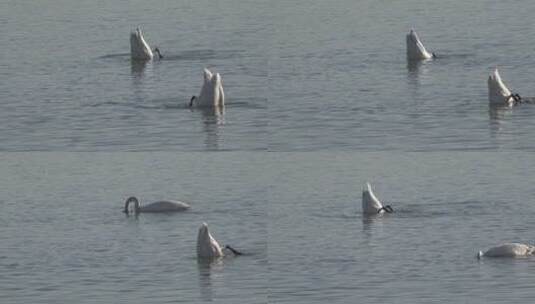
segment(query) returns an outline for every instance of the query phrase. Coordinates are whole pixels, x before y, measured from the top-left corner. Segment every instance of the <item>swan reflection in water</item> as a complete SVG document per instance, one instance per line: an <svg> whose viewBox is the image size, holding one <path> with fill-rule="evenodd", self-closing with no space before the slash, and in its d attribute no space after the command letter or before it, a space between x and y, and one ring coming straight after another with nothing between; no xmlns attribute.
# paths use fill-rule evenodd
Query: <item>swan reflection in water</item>
<svg viewBox="0 0 535 304"><path fill-rule="evenodd" d="M224 106L217 106L219 107L199 108L193 108L190 110L201 114L202 124L202 129L206 136L204 142L206 148L210 150L218 150L221 134L221 130L220 130L225 123L225 117L224 119L225 110Z"/></svg>
<svg viewBox="0 0 535 304"><path fill-rule="evenodd" d="M141 61L131 60L131 73L134 78L143 78L147 67L148 64L149 66L149 62L145 61Z"/></svg>
<svg viewBox="0 0 535 304"><path fill-rule="evenodd" d="M512 113L512 108L506 105L502 106L493 105L489 105L489 128L493 137L496 137L500 132L504 131L504 127L505 127L507 123L507 119Z"/></svg>
<svg viewBox="0 0 535 304"><path fill-rule="evenodd" d="M197 263L199 275L199 287L201 299L204 301L213 301L214 295L212 284L212 277L214 273L221 272L223 269L223 263L222 259L209 260L205 259L198 259Z"/></svg>

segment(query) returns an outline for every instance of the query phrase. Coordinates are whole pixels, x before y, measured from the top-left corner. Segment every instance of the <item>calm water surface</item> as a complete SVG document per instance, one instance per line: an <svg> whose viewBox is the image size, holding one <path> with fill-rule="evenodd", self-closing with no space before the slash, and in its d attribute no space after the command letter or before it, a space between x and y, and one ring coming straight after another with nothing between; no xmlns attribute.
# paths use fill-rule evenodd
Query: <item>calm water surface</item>
<svg viewBox="0 0 535 304"><path fill-rule="evenodd" d="M267 231L265 181L261 168L253 165L262 163L262 157L256 154L234 155L217 154L125 153L0 153L0 244L0 292L3 303L194 303L214 301L225 303L267 303ZM196 240L198 228L202 222L207 222L214 236L223 244L230 244L247 254L238 258L230 258L211 265L197 263L196 255ZM127 217L122 212L123 201L132 194L147 202L165 199L181 200L191 205L191 211L175 214L143 214Z"/></svg>
<svg viewBox="0 0 535 304"><path fill-rule="evenodd" d="M14 151L29 150L81 150L85 151L166 150L266 150L267 57L265 44L269 26L263 13L266 3L262 1L197 1L191 2L177 1L93 1L81 3L70 1L7 1L0 2L0 23L5 30L0 41L5 47L0 60L0 110L2 150ZM191 96L199 93L203 77L202 71L205 66L221 73L227 97L227 105L224 116L208 111L191 110L186 106ZM160 48L164 54L164 60L143 64L132 64L129 55L129 32L137 26L141 26L149 43Z"/></svg>
<svg viewBox="0 0 535 304"><path fill-rule="evenodd" d="M54 303L66 301L80 303L200 303L212 301L223 303L427 303L481 303L528 302L534 297L535 259L475 259L476 252L506 241L533 243L533 199L535 192L532 185L535 157L523 154L461 152L437 153L246 153L41 153L0 154L1 211L0 285L3 303ZM218 240L245 251L247 255L211 265L198 264L195 255L196 232L202 220L208 222ZM121 211L124 198L137 194L142 200L179 199L191 204L191 211L174 215L141 214L138 218L125 216ZM371 181L378 197L394 207L396 213L380 218L363 218L360 213L361 188L366 181Z"/></svg>
<svg viewBox="0 0 535 304"><path fill-rule="evenodd" d="M535 259L485 259L479 262L475 256L477 252L506 241L533 243L535 224L533 220L535 191L533 187L535 156L518 153L404 153L330 153L289 153L277 156L281 170L269 192L269 252L271 303L513 303L530 302L534 295ZM367 181L371 182L379 199L393 206L395 213L381 218L363 218L360 212L362 186Z"/></svg>
<svg viewBox="0 0 535 304"><path fill-rule="evenodd" d="M511 109L492 109L488 107L486 79L494 66L498 66L507 85L524 96L535 96L533 19L535 4L529 1L354 1L282 0L164 1L0 1L1 42L4 50L0 58L0 182L0 290L1 303L216 303L481 303L530 302L534 297L535 259L475 260L475 252L506 241L532 242L535 157L528 153L535 149L535 105L524 105ZM245 256L207 265L198 263L195 256L196 229L205 220L218 240L247 252ZM222 74L228 106L220 112L189 109L186 104L200 89L204 66ZM182 214L126 216L120 212L126 196L137 195L144 201L175 199L190 203L193 210ZM164 60L135 65L129 60L129 31L141 25L150 44L163 50ZM363 218L360 214L361 188L369 180L380 198L393 206L396 213L379 218ZM406 65L405 34L414 26L427 47L440 58L417 65Z"/></svg>
<svg viewBox="0 0 535 304"><path fill-rule="evenodd" d="M505 82L513 89L526 96L535 96L533 66L535 59L533 52L535 39L532 29L532 16L535 12L535 4L529 1L411 1L343 0L337 1L279 1L284 8L275 17L273 52L270 56L269 135L270 149L278 151L343 150L383 151L388 150L421 151L454 150L534 150L535 106L524 106L509 110L489 111L486 80L492 68L498 64ZM405 35L411 27L415 28L426 46L438 54L440 59L418 66L408 66L405 56ZM519 12L513 18L509 17L512 8Z"/></svg>
<svg viewBox="0 0 535 304"><path fill-rule="evenodd" d="M535 106L523 106L510 110L488 108L486 78L494 66L499 66L505 80L513 90L525 96L535 96L532 68L534 64L532 22L535 6L531 1L496 1L492 0L427 2L413 1L340 0L335 2L296 0L292 1L236 0L183 2L94 1L81 4L70 1L6 1L0 2L3 54L0 58L0 118L3 127L0 136L3 151L40 150L124 151L129 150L256 150L287 151L332 150L393 150L416 151L459 150L533 150ZM203 66L222 73L228 103L224 115L189 109L185 106L191 96L199 93ZM143 26L148 42L163 49L165 59L144 65L132 65L129 58L129 31L137 25ZM439 55L439 60L408 67L405 56L405 35L411 27L416 28L427 47Z"/></svg>

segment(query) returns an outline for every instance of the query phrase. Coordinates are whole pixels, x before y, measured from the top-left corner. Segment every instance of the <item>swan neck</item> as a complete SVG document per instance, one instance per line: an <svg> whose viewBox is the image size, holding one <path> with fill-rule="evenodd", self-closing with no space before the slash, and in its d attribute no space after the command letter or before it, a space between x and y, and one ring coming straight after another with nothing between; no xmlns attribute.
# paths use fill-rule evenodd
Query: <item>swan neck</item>
<svg viewBox="0 0 535 304"><path fill-rule="evenodd" d="M139 213L140 209L140 205L138 199L135 197L131 197L126 200L125 205L123 212L128 214L129 212L128 208L129 208L130 203L133 202L134 204L134 211L135 213Z"/></svg>

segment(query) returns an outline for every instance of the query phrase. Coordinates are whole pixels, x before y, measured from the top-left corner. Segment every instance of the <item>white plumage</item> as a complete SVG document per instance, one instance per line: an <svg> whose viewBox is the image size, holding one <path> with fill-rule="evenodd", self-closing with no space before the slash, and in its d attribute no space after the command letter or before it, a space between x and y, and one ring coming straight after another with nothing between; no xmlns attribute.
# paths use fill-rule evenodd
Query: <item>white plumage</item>
<svg viewBox="0 0 535 304"><path fill-rule="evenodd" d="M495 68L493 72L489 75L488 80L488 85L489 103L494 105L498 105L511 106L514 104L514 100L512 96L511 97L511 92L503 82L497 68Z"/></svg>
<svg viewBox="0 0 535 304"><path fill-rule="evenodd" d="M186 211L191 207L187 204L179 201L159 201L155 202L142 206L139 201L136 197L129 197L125 203L124 212L127 213L129 212L128 208L130 203L134 203L134 212L137 213L143 212L146 213L154 213L171 212L175 212Z"/></svg>
<svg viewBox="0 0 535 304"><path fill-rule="evenodd" d="M409 33L406 37L407 51L407 57L409 61L424 60L431 59L434 57L432 53L428 52L413 29L411 29Z"/></svg>
<svg viewBox="0 0 535 304"><path fill-rule="evenodd" d="M478 258L485 257L507 257L511 258L516 257L522 257L531 255L535 252L535 247L530 245L519 243L507 243L494 247L493 247L484 252L480 251L477 256Z"/></svg>
<svg viewBox="0 0 535 304"><path fill-rule="evenodd" d="M362 211L364 214L371 215L379 214L385 212L383 205L375 195L373 192L369 183L366 183L366 184L363 190L362 197Z"/></svg>
<svg viewBox="0 0 535 304"><path fill-rule="evenodd" d="M197 256L200 258L205 258L210 259L222 257L224 256L223 250L217 241L213 237L209 232L208 227L206 223L202 223L201 227L199 229L197 241Z"/></svg>
<svg viewBox="0 0 535 304"><path fill-rule="evenodd" d="M153 57L153 53L150 47L144 38L140 28L136 28L135 32L134 30L130 35L131 55L132 59L137 60L151 60Z"/></svg>
<svg viewBox="0 0 535 304"><path fill-rule="evenodd" d="M220 107L224 106L225 96L222 83L222 79L219 73L214 74L209 70L205 68L204 71L204 79L202 87L199 95L196 99L195 105L198 107Z"/></svg>

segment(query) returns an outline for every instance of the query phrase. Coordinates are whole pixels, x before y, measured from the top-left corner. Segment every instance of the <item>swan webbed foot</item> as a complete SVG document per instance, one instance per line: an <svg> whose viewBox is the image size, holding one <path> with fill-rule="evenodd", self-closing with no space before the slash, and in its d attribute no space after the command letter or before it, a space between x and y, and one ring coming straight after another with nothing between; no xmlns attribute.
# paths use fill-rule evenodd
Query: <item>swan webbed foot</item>
<svg viewBox="0 0 535 304"><path fill-rule="evenodd" d="M229 250L235 255L243 255L243 253L235 249L228 245L226 245L225 248Z"/></svg>
<svg viewBox="0 0 535 304"><path fill-rule="evenodd" d="M191 97L189 105L191 108L193 105L193 103L197 98L195 95Z"/></svg>
<svg viewBox="0 0 535 304"><path fill-rule="evenodd" d="M389 205L386 205L384 206L377 211L377 213L379 213L384 210L387 213L392 213L394 212L393 208Z"/></svg>
<svg viewBox="0 0 535 304"><path fill-rule="evenodd" d="M158 54L158 58L161 59L163 58L163 56L160 51L158 47L157 46L154 50L154 52Z"/></svg>

